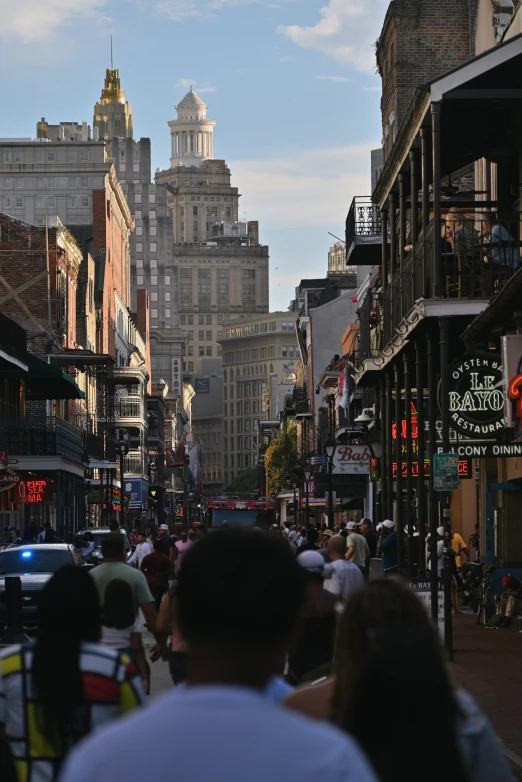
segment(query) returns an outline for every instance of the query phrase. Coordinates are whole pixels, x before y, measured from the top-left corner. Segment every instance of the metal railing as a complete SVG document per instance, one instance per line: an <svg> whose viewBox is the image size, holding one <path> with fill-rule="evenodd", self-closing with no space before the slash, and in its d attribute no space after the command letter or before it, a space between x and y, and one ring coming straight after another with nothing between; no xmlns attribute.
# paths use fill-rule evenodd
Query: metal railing
<svg viewBox="0 0 522 782"><path fill-rule="evenodd" d="M139 474L143 475L146 474L145 465L145 461L141 453L133 454L130 453L124 457L124 474L130 473Z"/></svg>
<svg viewBox="0 0 522 782"><path fill-rule="evenodd" d="M382 337L383 331L382 327L383 317L383 300L382 293L369 291L365 297L359 309L359 318L360 324L357 347L357 360L361 361L366 358L371 358L379 355L382 349Z"/></svg>
<svg viewBox="0 0 522 782"><path fill-rule="evenodd" d="M64 456L78 462L82 461L83 447L82 431L78 428L58 417L45 417L40 421L30 421L26 420L16 425L0 422L0 440L1 450L7 451L9 457L22 456Z"/></svg>
<svg viewBox="0 0 522 782"><path fill-rule="evenodd" d="M145 408L143 400L139 397L137 398L125 397L121 397L116 401L115 417L120 419L127 418L133 418L144 419L145 415Z"/></svg>
<svg viewBox="0 0 522 782"><path fill-rule="evenodd" d="M372 203L371 196L365 197L354 197L347 215L346 224L346 246L349 248L357 236L380 236L382 231L381 224L381 217L379 209L376 205Z"/></svg>

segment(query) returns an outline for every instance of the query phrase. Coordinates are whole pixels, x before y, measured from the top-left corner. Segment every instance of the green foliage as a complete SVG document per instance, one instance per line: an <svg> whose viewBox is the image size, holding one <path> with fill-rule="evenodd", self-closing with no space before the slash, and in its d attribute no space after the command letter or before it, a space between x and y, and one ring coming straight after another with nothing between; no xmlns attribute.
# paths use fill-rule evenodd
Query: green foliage
<svg viewBox="0 0 522 782"><path fill-rule="evenodd" d="M294 421L287 423L286 433L282 430L279 437L271 443L265 454L265 464L267 479L267 492L268 496L279 493L287 488L287 484L288 474L292 472L295 468L298 460L297 443L297 427Z"/></svg>
<svg viewBox="0 0 522 782"><path fill-rule="evenodd" d="M226 494L232 494L251 493L258 488L258 471L257 467L242 470L231 482L226 488Z"/></svg>

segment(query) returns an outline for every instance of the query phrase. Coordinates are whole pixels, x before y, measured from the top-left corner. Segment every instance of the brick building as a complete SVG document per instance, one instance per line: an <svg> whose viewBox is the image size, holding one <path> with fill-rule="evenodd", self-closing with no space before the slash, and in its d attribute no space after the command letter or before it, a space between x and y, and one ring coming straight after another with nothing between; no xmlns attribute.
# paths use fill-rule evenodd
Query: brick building
<svg viewBox="0 0 522 782"><path fill-rule="evenodd" d="M465 3L460 0L391 0L377 44L376 54L378 70L382 79L381 111L382 115L384 159L386 161L417 88L438 74L457 66L475 54L475 33L478 0L471 0Z"/></svg>

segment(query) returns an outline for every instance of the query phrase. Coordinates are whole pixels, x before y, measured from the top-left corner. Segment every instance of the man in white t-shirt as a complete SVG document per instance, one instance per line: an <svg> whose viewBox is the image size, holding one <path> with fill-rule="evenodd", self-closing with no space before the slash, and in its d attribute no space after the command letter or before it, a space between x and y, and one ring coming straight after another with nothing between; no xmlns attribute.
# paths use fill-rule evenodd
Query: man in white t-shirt
<svg viewBox="0 0 522 782"><path fill-rule="evenodd" d="M305 594L305 576L286 542L268 536L237 530L207 536L191 549L184 559L177 590L176 621L188 645L185 689L178 693L175 689L154 700L147 709L98 731L70 752L61 771L60 782L112 782L116 778L131 782L141 782L153 775L159 779L174 777L185 782L319 782L376 782L375 774L353 738L330 725L302 717L271 702L265 694L268 681L280 672L281 661L290 647ZM139 735L141 746L154 747L153 757L147 752L122 752L122 747L130 747ZM200 730L207 725L203 745Z"/></svg>
<svg viewBox="0 0 522 782"><path fill-rule="evenodd" d="M348 534L347 541L347 547L346 558L349 562L353 562L361 571L364 575L367 571L367 564L370 554L368 545L366 539L358 533L356 522L348 522L347 527Z"/></svg>
<svg viewBox="0 0 522 782"><path fill-rule="evenodd" d="M129 565L136 561L138 568L141 568L141 564L145 556L151 553L153 549L150 545L146 540L144 533L139 532L137 536L138 542L134 552L127 562Z"/></svg>
<svg viewBox="0 0 522 782"><path fill-rule="evenodd" d="M364 584L364 579L360 569L352 562L346 560L347 541L345 537L340 535L332 536L328 543L328 551L330 558L331 566L329 569L329 574L322 585L324 589L336 595L339 599L344 601L351 592L361 588Z"/></svg>
<svg viewBox="0 0 522 782"><path fill-rule="evenodd" d="M181 540L177 540L174 545L177 551L176 564L176 572L179 576L179 574L183 560L186 554L190 549L194 545L192 541L188 540L188 534L184 529L181 533Z"/></svg>

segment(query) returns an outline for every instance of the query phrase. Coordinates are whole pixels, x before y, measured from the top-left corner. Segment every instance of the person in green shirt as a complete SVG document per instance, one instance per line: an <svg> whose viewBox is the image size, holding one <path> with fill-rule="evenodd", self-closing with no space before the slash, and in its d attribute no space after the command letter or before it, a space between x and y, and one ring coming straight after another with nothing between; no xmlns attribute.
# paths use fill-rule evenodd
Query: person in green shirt
<svg viewBox="0 0 522 782"><path fill-rule="evenodd" d="M154 631L157 616L152 595L148 586L146 578L142 572L126 564L125 559L124 539L120 533L105 535L102 542L103 562L91 570L90 574L95 583L100 603L103 607L106 587L114 579L121 579L127 582L132 591L136 617L140 608L143 613L147 625L150 630Z"/></svg>

